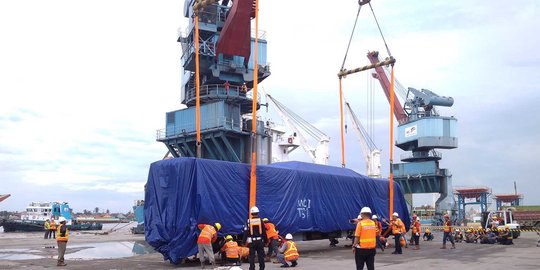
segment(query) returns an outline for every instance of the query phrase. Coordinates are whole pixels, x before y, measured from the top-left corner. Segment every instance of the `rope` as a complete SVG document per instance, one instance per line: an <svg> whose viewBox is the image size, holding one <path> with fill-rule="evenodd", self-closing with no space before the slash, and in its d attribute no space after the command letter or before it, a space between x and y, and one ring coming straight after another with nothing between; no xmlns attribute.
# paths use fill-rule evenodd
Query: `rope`
<svg viewBox="0 0 540 270"><path fill-rule="evenodd" d="M195 63L196 97L196 154L197 158L201 158L201 141L200 118L200 74L199 67L200 69L199 58L199 22L198 11L195 16L195 35L194 39L195 45L195 54L196 52Z"/></svg>
<svg viewBox="0 0 540 270"><path fill-rule="evenodd" d="M113 227L113 228L108 231L112 232L110 233L118 231L132 224L133 223L135 222L133 221L132 221L128 223L123 226L119 227L120 228L114 229L121 223L119 223Z"/></svg>
<svg viewBox="0 0 540 270"><path fill-rule="evenodd" d="M284 111L290 116L290 120L294 122L300 127L306 131L313 139L319 140L326 135L321 131L302 118L279 102L274 101L278 103L280 108Z"/></svg>
<svg viewBox="0 0 540 270"><path fill-rule="evenodd" d="M306 132L310 137L318 141L323 137L327 135L323 133L323 132L315 127L284 105L270 95L266 96L274 103L277 108L285 114L289 119L292 122L302 130Z"/></svg>
<svg viewBox="0 0 540 270"><path fill-rule="evenodd" d="M343 99L342 84L342 80L340 76L339 81L339 88L340 108L340 121L341 141L341 154L342 166L344 169L346 165L345 160L345 151L344 132L344 128L343 109Z"/></svg>
<svg viewBox="0 0 540 270"><path fill-rule="evenodd" d="M371 10L375 20L377 26L382 38L387 51L389 56L393 56L391 54L388 46L385 39L379 24L373 9L371 5L371 3L369 3L369 6Z"/></svg>
<svg viewBox="0 0 540 270"><path fill-rule="evenodd" d="M352 120L353 121L355 122L359 129L365 142L369 149L369 151L373 151L373 150L377 149L377 148L371 137L369 135L365 128L363 126L356 114L351 108L350 112Z"/></svg>
<svg viewBox="0 0 540 270"><path fill-rule="evenodd" d="M254 72L252 110L252 123L251 146L252 150L251 159L250 184L249 210L256 205L256 189L257 181L256 177L257 151L257 139L256 135L257 129L257 105L258 75L258 21L259 1L255 0L255 39L253 59L254 59ZM249 218L251 218L251 214L248 214Z"/></svg>
<svg viewBox="0 0 540 270"><path fill-rule="evenodd" d="M359 5L358 11L356 17L352 31L348 44L346 51L341 68L341 70L343 70L350 47L357 23L361 9L362 5Z"/></svg>
<svg viewBox="0 0 540 270"><path fill-rule="evenodd" d="M389 187L389 214L393 212L394 190L393 183L394 174L393 176L393 153L394 147L393 143L394 137L394 119L393 115L394 107L394 67L392 64L391 70L391 74L390 95L390 146L389 144L390 151L389 155L390 159L390 164Z"/></svg>

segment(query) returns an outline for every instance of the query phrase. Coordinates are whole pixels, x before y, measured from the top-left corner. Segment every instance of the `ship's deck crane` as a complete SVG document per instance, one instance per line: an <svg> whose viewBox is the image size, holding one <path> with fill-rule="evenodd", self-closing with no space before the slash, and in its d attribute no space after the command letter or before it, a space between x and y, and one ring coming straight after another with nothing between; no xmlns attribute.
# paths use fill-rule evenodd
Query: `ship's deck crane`
<svg viewBox="0 0 540 270"><path fill-rule="evenodd" d="M400 124L401 124L409 120L408 117L413 114L414 105L408 101L408 97L411 92L416 96L414 91L408 90L394 77L394 86L395 94L402 99L404 106L402 106L400 100L396 99L394 101L394 115ZM389 78L390 76L390 72L387 66L380 66L375 69L375 73L372 74L373 78L377 79L380 83L383 90L389 102L390 102L390 82ZM370 63L375 64L380 62L379 56L379 51L372 51L367 54ZM431 106L431 113L434 115L439 115L435 107ZM436 94L428 90L432 94Z"/></svg>
<svg viewBox="0 0 540 270"><path fill-rule="evenodd" d="M324 133L299 116L291 110L268 94L266 94L267 98L275 105L278 113L288 127L294 132L295 136L299 138L301 146L310 157L314 163L328 165L329 153L329 146L330 138ZM306 137L306 135L317 141L317 145L313 146Z"/></svg>
<svg viewBox="0 0 540 270"><path fill-rule="evenodd" d="M438 163L442 158L441 154L434 149L450 149L457 148L457 139L456 135L457 119L450 117L444 117L439 115L434 106L452 107L454 100L450 97L440 96L429 90L425 89L419 90L409 87L405 99L404 106L395 98L393 114L399 122L396 146L405 151L412 151L412 154L402 154L401 163L393 164L394 177L406 194L419 193L439 193L440 197L435 204L436 212L440 214L455 209L455 204L452 194L452 176L449 170L440 168ZM375 67L376 77L379 81L387 97L391 90L389 77L384 67ZM377 51L373 51L366 54L372 64L380 62ZM398 90L404 92L404 88L398 83ZM396 79L393 84L396 85Z"/></svg>
<svg viewBox="0 0 540 270"><path fill-rule="evenodd" d="M381 163L380 159L381 151L376 146L372 139L362 125L359 119L352 109L349 103L345 100L346 111L350 116L351 122L354 129L356 133L361 146L362 152L363 152L366 164L366 172L369 177L377 178L381 178Z"/></svg>

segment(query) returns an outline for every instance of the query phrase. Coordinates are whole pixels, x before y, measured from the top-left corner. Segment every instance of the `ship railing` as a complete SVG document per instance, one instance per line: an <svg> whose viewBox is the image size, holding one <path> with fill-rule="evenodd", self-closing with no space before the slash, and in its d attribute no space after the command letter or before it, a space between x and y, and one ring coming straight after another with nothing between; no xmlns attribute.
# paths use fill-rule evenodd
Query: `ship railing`
<svg viewBox="0 0 540 270"><path fill-rule="evenodd" d="M442 153L434 150L426 153L404 153L400 155L400 159L402 160L416 158L434 158L441 159L442 157Z"/></svg>
<svg viewBox="0 0 540 270"><path fill-rule="evenodd" d="M223 116L222 117L212 118L205 120L201 121L201 131L216 129L222 129L240 131L242 127L242 123L240 119L236 120L232 118ZM196 125L193 123L188 123L190 124L171 125L170 128L164 129L160 129L156 131L156 139L161 140L166 139L170 137L175 137L182 134L187 135L196 131L194 127Z"/></svg>
<svg viewBox="0 0 540 270"><path fill-rule="evenodd" d="M166 134L166 129L160 129L156 130L156 139L158 140L165 139L167 137Z"/></svg>
<svg viewBox="0 0 540 270"><path fill-rule="evenodd" d="M224 84L211 84L209 85L204 85L200 86L200 97L205 96L225 99L229 97L244 97L248 99L253 99L253 92L249 89L243 90L241 86L236 86L230 85L227 90ZM195 86L186 92L185 100L190 100L196 98L196 91ZM259 104L261 101L261 95L258 95L257 100Z"/></svg>

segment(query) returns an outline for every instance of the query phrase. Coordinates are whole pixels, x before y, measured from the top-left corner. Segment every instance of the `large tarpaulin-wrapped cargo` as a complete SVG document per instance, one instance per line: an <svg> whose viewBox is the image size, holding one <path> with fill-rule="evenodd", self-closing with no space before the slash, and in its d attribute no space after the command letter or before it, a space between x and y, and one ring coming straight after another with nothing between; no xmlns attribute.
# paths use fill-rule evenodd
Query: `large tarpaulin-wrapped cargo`
<svg viewBox="0 0 540 270"><path fill-rule="evenodd" d="M247 164L192 158L176 158L156 162L151 165L146 187L144 212L146 241L173 263L177 263L197 252L196 242L199 232L196 225L200 223L212 224L218 221L223 226L218 235L239 234L248 217L250 168ZM261 217L267 217L275 224L280 234L318 232L325 233L355 229L349 220L356 217L362 207L369 206L375 214L388 218L388 197L389 184L387 179L374 179L359 174L349 169L298 162L285 162L257 167L257 203ZM398 185L394 184L394 211L398 212L408 229L410 224L406 203Z"/></svg>

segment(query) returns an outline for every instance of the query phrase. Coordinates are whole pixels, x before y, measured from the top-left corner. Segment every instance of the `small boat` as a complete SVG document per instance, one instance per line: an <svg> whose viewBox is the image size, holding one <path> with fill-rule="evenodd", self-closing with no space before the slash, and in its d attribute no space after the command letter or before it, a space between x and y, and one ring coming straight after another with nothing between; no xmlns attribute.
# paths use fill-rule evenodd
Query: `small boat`
<svg viewBox="0 0 540 270"><path fill-rule="evenodd" d="M136 200L133 207L133 211L137 222L137 226L131 228L131 232L134 234L144 234L144 200Z"/></svg>
<svg viewBox="0 0 540 270"><path fill-rule="evenodd" d="M57 225L59 217L64 217L67 222L68 229L75 231L78 230L101 230L103 226L101 223L93 222L80 222L72 218L71 210L68 203L64 202L49 202L41 203L33 202L28 205L24 214L22 215L20 220L4 220L0 223L4 228L4 232L23 232L44 231L44 227L45 221L54 218Z"/></svg>

